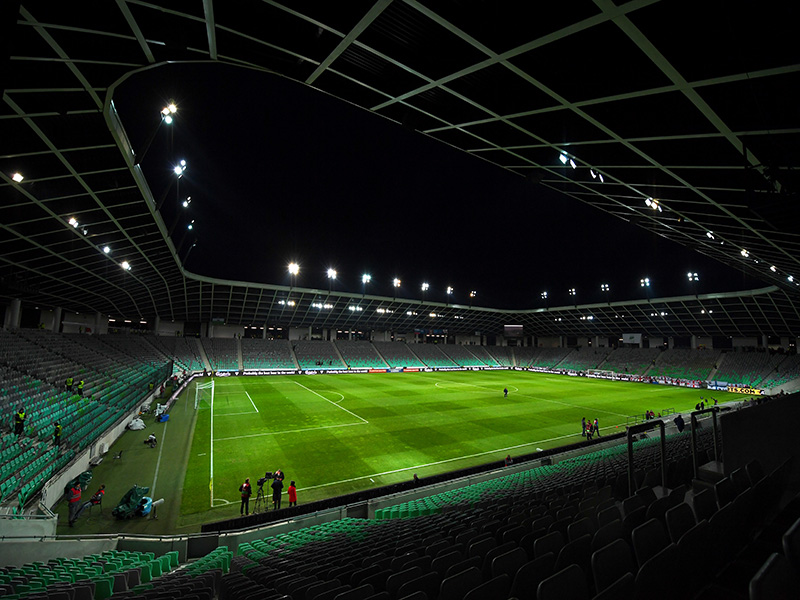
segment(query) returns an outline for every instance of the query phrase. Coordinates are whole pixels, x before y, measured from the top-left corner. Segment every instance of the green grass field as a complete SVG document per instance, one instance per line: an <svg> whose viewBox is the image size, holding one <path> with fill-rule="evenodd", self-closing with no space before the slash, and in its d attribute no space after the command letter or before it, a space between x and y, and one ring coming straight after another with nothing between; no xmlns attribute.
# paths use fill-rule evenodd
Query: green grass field
<svg viewBox="0 0 800 600"><path fill-rule="evenodd" d="M484 371L405 374L333 375L217 378L213 406L198 409L184 482L180 514L189 521L219 520L238 514L239 486L247 476L253 483L268 470L282 469L290 480L296 480L300 503L411 479L413 473L426 476L512 456L571 443L580 439L580 418L598 419L603 435L623 430L629 415L672 408L687 413L709 391L510 371ZM715 391L714 396L722 403L740 396ZM194 387L185 392L186 407L193 403ZM503 398L503 387L509 388L509 397Z"/></svg>

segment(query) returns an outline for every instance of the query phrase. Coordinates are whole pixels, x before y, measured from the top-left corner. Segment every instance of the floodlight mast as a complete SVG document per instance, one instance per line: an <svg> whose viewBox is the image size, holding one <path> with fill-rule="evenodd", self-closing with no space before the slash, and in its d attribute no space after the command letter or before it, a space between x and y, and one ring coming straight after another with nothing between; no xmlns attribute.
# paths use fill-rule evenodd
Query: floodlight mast
<svg viewBox="0 0 800 600"><path fill-rule="evenodd" d="M363 273L361 278L362 284L362 297L365 296L366 286L367 284L371 282L371 275L365 273L364 275Z"/></svg>

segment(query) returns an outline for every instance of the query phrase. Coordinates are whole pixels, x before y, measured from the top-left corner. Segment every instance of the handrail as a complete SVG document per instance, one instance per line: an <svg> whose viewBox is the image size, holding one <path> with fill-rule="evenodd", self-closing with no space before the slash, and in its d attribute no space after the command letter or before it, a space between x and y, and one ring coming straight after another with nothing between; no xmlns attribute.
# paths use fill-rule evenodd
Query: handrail
<svg viewBox="0 0 800 600"><path fill-rule="evenodd" d="M661 465L662 487L666 489L666 454L665 431L665 426L662 419L655 419L627 428L628 477L629 496L635 493L634 461L633 456L632 436L637 433L651 430L658 426L660 431Z"/></svg>
<svg viewBox="0 0 800 600"><path fill-rule="evenodd" d="M720 411L718 406L711 407L694 411L690 414L691 432L691 441L693 472L693 478L699 479L699 468L697 456L696 427L698 421L697 416L710 413L712 414L712 420L714 455L715 462L719 462L718 435L717 413Z"/></svg>

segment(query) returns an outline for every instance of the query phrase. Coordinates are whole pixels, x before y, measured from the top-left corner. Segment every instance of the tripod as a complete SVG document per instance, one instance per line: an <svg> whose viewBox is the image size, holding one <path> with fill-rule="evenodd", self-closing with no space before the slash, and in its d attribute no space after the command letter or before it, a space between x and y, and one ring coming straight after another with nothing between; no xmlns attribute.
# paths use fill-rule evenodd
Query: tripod
<svg viewBox="0 0 800 600"><path fill-rule="evenodd" d="M258 488L257 496L255 500L253 512L254 514L257 513L262 512L262 510L266 510L265 497L263 486Z"/></svg>

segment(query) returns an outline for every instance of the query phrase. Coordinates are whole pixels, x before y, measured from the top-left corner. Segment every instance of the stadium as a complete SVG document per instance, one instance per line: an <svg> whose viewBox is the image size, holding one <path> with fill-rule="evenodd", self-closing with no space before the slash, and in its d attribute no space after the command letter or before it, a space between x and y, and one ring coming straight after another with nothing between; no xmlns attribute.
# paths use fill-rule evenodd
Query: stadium
<svg viewBox="0 0 800 600"><path fill-rule="evenodd" d="M769 2L750 7L657 0L598 0L542 6L400 0L350 3L186 0L59 3L13 0L0 5L3 102L0 130L0 403L0 596L10 598L131 598L349 600L696 598L793 598L800 580L800 465L794 455L800 384L800 269L797 92L800 62L791 7Z"/></svg>

